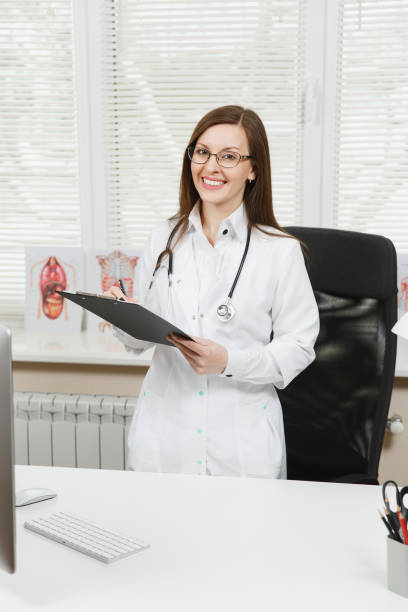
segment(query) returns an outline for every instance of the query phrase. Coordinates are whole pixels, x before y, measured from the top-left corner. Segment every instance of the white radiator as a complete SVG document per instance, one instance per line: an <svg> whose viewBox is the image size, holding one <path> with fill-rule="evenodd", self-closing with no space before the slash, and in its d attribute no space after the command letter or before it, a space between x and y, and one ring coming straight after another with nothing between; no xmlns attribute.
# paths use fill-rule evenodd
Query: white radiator
<svg viewBox="0 0 408 612"><path fill-rule="evenodd" d="M115 469L127 469L127 433L136 404L137 397L50 393L14 392L15 421L15 464L31 465Z"/></svg>

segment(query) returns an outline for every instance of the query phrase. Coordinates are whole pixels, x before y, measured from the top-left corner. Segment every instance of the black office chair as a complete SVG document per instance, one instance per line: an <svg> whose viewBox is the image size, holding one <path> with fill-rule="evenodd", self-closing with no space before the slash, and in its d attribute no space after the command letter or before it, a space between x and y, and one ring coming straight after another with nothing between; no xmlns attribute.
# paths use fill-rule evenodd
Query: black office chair
<svg viewBox="0 0 408 612"><path fill-rule="evenodd" d="M307 244L309 256L309 274L319 308L321 329L315 346L316 360L283 390L278 391L283 410L287 451L288 479L378 484L378 467L392 390L396 355L396 336L390 331L397 318L397 280L395 247L390 240L381 236L331 229L296 227L286 227L287 231Z"/></svg>

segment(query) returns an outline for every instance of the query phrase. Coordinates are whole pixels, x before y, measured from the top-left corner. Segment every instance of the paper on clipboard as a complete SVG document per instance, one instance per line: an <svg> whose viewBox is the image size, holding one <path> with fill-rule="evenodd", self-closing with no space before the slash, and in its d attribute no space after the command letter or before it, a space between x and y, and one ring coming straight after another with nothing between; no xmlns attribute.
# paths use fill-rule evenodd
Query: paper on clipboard
<svg viewBox="0 0 408 612"><path fill-rule="evenodd" d="M63 297L73 302L105 320L135 338L140 340L174 347L174 344L167 340L167 336L173 333L181 336L186 339L194 341L190 336L170 322L162 318L140 305L135 303L123 301L109 296L103 296L82 292L73 293L63 291L59 292Z"/></svg>

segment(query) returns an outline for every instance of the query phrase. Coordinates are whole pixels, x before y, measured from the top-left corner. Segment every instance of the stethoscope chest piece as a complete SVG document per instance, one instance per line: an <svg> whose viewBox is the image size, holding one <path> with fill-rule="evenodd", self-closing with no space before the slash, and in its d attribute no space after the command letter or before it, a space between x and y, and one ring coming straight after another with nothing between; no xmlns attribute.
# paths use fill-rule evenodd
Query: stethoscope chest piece
<svg viewBox="0 0 408 612"><path fill-rule="evenodd" d="M220 321L225 322L230 320L235 314L235 309L231 301L227 300L226 304L221 304L217 309L217 315Z"/></svg>

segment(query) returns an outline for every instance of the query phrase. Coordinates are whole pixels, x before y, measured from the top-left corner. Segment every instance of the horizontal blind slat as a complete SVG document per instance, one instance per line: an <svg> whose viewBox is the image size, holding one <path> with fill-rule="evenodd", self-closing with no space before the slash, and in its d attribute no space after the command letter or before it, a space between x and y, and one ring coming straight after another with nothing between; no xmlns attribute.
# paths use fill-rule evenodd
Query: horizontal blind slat
<svg viewBox="0 0 408 612"><path fill-rule="evenodd" d="M25 289L24 245L55 246L81 246L81 236L79 200L78 147L76 131L75 80L73 57L72 28L73 21L71 0L42 0L18 2L7 0L2 3L0 58L2 81L0 107L0 128L2 136L0 146L0 318L10 320L21 319L24 311Z"/></svg>
<svg viewBox="0 0 408 612"><path fill-rule="evenodd" d="M212 0L158 0L153 3L141 0L136 3L112 3L104 0L104 71L105 138L108 179L108 216L109 240L112 245L142 245L153 227L162 219L177 212L181 160L193 127L204 113L217 106L236 104L252 108L260 115L266 127L271 146L274 206L280 224L300 222L301 172L301 91L303 40L303 3L296 0L272 3L268 0L223 2L223 20L219 19L219 2Z"/></svg>
<svg viewBox="0 0 408 612"><path fill-rule="evenodd" d="M408 134L408 6L406 2L379 2L375 0L364 0L358 7L353 0L341 0L339 16L339 47L336 110L336 143L334 205L335 225L346 229L383 234L392 239L399 252L408 253L408 160L406 154L406 145Z"/></svg>

